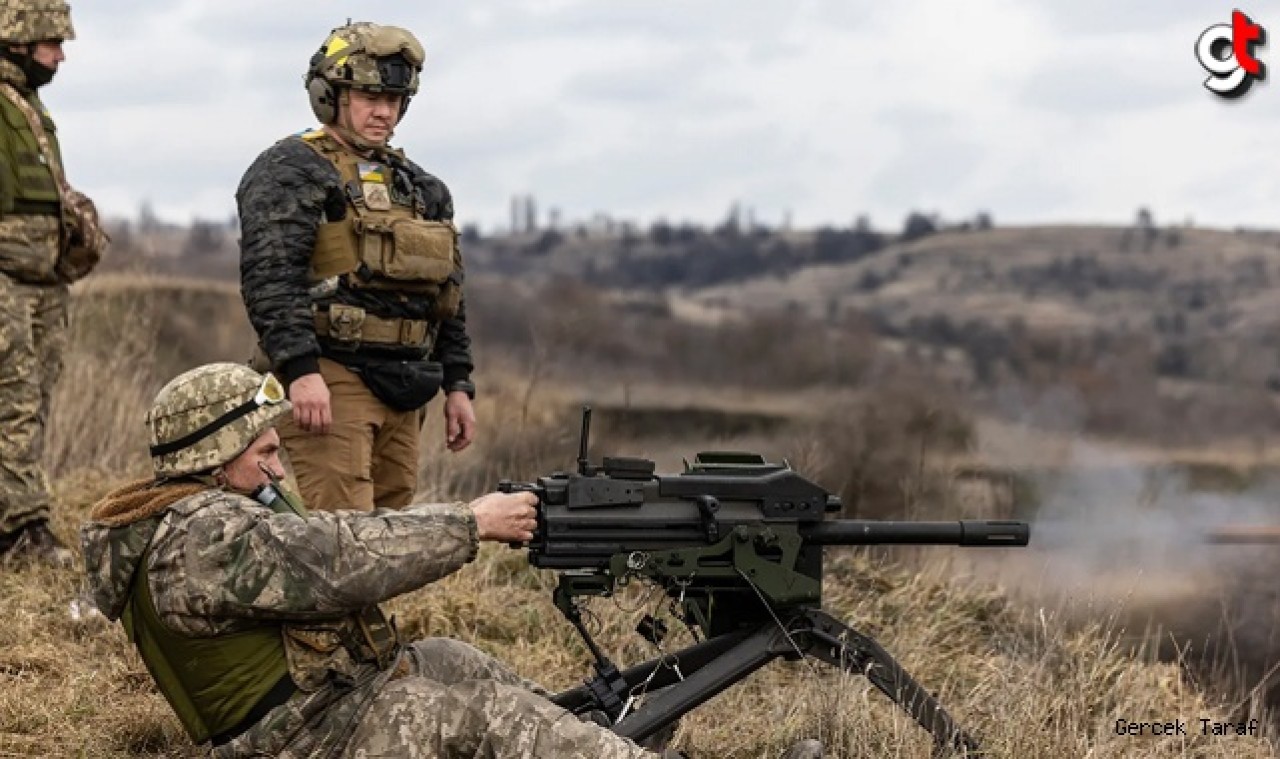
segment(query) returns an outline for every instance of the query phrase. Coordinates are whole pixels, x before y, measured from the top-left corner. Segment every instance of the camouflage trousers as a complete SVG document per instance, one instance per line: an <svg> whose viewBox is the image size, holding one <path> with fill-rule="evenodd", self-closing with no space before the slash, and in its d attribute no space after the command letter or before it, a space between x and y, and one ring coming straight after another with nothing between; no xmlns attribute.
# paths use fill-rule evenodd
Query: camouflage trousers
<svg viewBox="0 0 1280 759"><path fill-rule="evenodd" d="M213 751L214 759L238 759L257 756L360 759L395 757L406 759L488 759L557 757L567 759L630 759L655 755L593 723L584 722L547 700L543 688L518 676L499 661L462 642L433 637L406 646L394 674L385 673L337 700L320 693L296 696L270 713L241 737Z"/></svg>
<svg viewBox="0 0 1280 759"><path fill-rule="evenodd" d="M404 757L408 759L555 757L566 759L625 759L655 755L593 723L584 722L544 698L542 688L519 678L500 663L466 644L446 639L431 639L413 644L408 652L415 663L416 674L389 682L376 697L353 734L344 756L353 759L372 759L376 757Z"/></svg>
<svg viewBox="0 0 1280 759"><path fill-rule="evenodd" d="M28 523L48 518L49 484L41 462L45 429L53 388L60 374L67 337L69 290L64 284L23 284L0 272L0 532L11 532Z"/></svg>

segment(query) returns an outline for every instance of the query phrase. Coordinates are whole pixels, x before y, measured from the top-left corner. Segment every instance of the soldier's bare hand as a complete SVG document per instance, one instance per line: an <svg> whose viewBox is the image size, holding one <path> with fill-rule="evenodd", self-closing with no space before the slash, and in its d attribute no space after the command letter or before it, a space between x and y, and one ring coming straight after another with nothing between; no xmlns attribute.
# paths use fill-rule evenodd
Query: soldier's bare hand
<svg viewBox="0 0 1280 759"><path fill-rule="evenodd" d="M329 390L321 375L317 373L310 373L297 378L289 385L288 394L293 406L292 412L294 421L305 431L324 434L330 431L332 424L332 413Z"/></svg>
<svg viewBox="0 0 1280 759"><path fill-rule="evenodd" d="M531 492L523 491L512 493L490 493L472 501L469 505L475 514L480 540L508 542L529 542L537 525L535 507L538 502L537 496Z"/></svg>
<svg viewBox="0 0 1280 759"><path fill-rule="evenodd" d="M471 400L465 392L459 391L454 391L447 394L444 407L444 412L446 420L446 447L455 453L468 447L474 437L476 425L476 420Z"/></svg>

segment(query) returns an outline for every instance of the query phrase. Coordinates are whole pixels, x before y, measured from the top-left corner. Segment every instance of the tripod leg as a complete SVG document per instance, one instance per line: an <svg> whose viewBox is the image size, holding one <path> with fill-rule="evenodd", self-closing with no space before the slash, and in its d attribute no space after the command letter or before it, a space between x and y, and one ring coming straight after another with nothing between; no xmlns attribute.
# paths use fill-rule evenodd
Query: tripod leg
<svg viewBox="0 0 1280 759"><path fill-rule="evenodd" d="M701 642L662 657L657 657L626 669L620 673L631 690L652 677L648 685L652 689L662 688L680 681L672 667L678 667L681 672L687 675L700 669L721 656L740 642L746 637L746 633L734 632ZM575 712L588 708L598 708L592 697L590 688L584 685L560 692L550 697L554 704Z"/></svg>
<svg viewBox="0 0 1280 759"><path fill-rule="evenodd" d="M906 711L935 739L935 757L953 751L971 756L980 755L979 742L959 727L933 696L924 690L896 661L889 653L872 638L854 630L839 620L818 609L809 609L795 619L809 623L793 629L793 635L802 641L801 646L807 654L848 672L864 675L873 685Z"/></svg>
<svg viewBox="0 0 1280 759"><path fill-rule="evenodd" d="M692 673L686 672L685 679L674 683L645 702L641 708L616 724L613 729L617 734L638 741L642 740L741 680L787 651L778 645L776 628L771 624L757 629L733 646Z"/></svg>

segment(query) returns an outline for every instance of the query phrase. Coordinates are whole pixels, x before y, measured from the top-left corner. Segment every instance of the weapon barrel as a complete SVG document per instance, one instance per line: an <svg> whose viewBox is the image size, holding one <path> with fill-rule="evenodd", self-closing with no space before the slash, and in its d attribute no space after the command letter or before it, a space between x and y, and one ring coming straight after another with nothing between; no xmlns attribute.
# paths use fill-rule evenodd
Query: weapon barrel
<svg viewBox="0 0 1280 759"><path fill-rule="evenodd" d="M1029 545L1030 527L1027 522L970 520L927 522L864 520L829 520L804 527L802 531L807 541L819 545L950 545L988 547Z"/></svg>

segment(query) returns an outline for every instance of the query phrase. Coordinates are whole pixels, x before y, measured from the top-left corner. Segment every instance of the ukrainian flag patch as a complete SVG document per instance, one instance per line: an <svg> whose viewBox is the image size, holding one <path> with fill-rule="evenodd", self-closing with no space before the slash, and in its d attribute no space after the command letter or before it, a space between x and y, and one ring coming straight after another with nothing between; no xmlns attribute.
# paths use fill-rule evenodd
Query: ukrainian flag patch
<svg viewBox="0 0 1280 759"><path fill-rule="evenodd" d="M383 164L360 162L358 166L359 177L361 182L387 183L386 176L386 168Z"/></svg>

